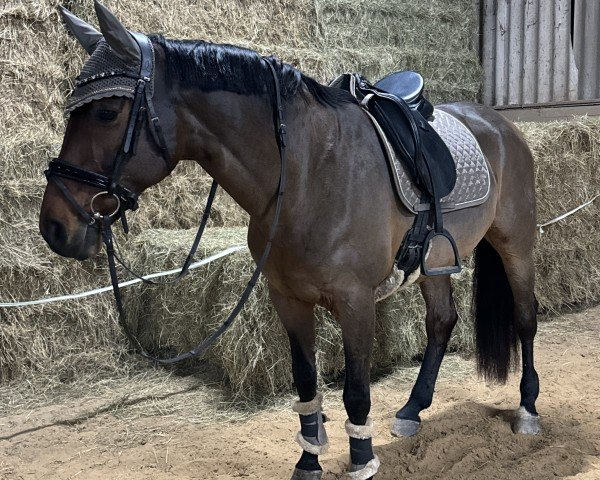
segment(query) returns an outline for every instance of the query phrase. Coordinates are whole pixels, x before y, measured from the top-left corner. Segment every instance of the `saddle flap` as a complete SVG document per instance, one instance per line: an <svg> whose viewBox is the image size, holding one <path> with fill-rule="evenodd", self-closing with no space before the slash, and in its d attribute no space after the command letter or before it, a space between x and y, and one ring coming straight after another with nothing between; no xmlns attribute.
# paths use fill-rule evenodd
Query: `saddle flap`
<svg viewBox="0 0 600 480"><path fill-rule="evenodd" d="M401 106L398 99L384 96L377 96L369 102L369 110L380 124L415 185L436 198L441 198L449 194L453 189L456 183L456 167L452 155L444 142L437 133L419 112Z"/></svg>
<svg viewBox="0 0 600 480"><path fill-rule="evenodd" d="M422 153L422 161L425 167L425 171L419 173L424 178L431 179L434 186L435 191L429 189L429 193L438 198L442 198L451 193L455 186L457 178L456 165L452 155L447 145L429 123L421 116L419 112L413 112L413 115L418 118L417 122L421 131Z"/></svg>

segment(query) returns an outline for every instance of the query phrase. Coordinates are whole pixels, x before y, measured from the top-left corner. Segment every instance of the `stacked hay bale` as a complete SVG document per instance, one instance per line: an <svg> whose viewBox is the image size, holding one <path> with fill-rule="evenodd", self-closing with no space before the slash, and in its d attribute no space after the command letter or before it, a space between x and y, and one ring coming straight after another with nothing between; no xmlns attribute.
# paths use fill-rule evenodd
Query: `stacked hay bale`
<svg viewBox="0 0 600 480"><path fill-rule="evenodd" d="M542 224L589 201L600 193L600 118L581 117L568 121L545 123L523 123L519 125L535 157L538 223ZM549 313L555 313L566 308L600 302L600 197L594 203L561 221L545 227L537 242L536 253L537 296L543 309Z"/></svg>
<svg viewBox="0 0 600 480"><path fill-rule="evenodd" d="M146 286L136 291L128 291L126 297L129 319L144 345L162 353L176 353L172 349L184 351L190 349L221 325L239 298L254 268L254 263L246 251L195 272L181 284L165 287ZM289 390L292 384L288 339L269 300L265 280L261 279L249 299L247 305L229 331L208 353L206 359L221 367L235 394L247 398ZM409 362L423 351L426 337L423 319L424 305L417 287L412 287L378 304L374 363L378 371L385 371L400 363ZM170 230L153 230L141 234L135 239L136 258L133 265L140 268L144 265L154 271L172 268L175 260L184 257L195 234L194 230L182 232L175 238ZM318 307L318 359L320 371L326 380L336 380L343 371L344 365L341 331L328 312ZM467 268L454 282L460 318L451 346L451 350L471 351L472 326L469 320L471 271ZM230 245L244 244L245 228L234 227L209 230L203 246L205 253L221 250ZM169 312L165 316L158 312Z"/></svg>
<svg viewBox="0 0 600 480"><path fill-rule="evenodd" d="M160 33L170 37L196 38L238 44L277 55L324 82L345 71L359 71L374 80L398 68L414 68L424 73L431 98L436 102L477 98L481 71L471 43L474 21L470 0L410 1L254 0L233 3L186 0L156 0L152 2L106 0L131 29ZM45 182L41 174L49 157L58 151L64 130L63 101L84 58L82 50L65 34L54 9L58 0L9 0L0 5L0 81L4 89L0 102L0 185L3 197L0 206L0 300L26 299L85 290L107 278L102 259L80 263L59 258L48 250L38 234L37 218ZM44 377L45 386L78 380L126 375L134 357L123 360L125 342L116 326L110 294L77 301L23 309L0 309L0 382ZM245 251L198 270L178 286L164 288L136 287L127 292L127 308L144 342L154 349L185 349L199 340L222 320L242 291L254 263ZM131 216L134 236L125 247L134 267L147 271L173 267L184 257L207 192L210 180L193 164L181 164L172 176L143 196L140 210ZM290 389L291 383L287 342L261 282L235 327L210 353L210 361L220 366L235 393L248 397ZM575 232L559 224L541 240L538 261L543 270L539 295L547 308L600 299L594 280L598 283L597 246L587 238L587 228L598 227L594 208L583 212ZM523 127L538 156L541 218L546 218L584 199L583 188L568 190L559 198L544 192L567 172L553 142L559 139L561 156L568 157L571 178L593 182L599 179L589 160L597 157L598 125L590 120L551 127ZM375 364L381 370L411 359L422 351L425 338L422 301L415 287L379 304ZM244 242L247 217L224 193L217 200L212 223L198 257ZM321 372L334 379L342 371L343 361L339 328L320 310L319 363ZM471 324L468 313L470 273L468 269L454 284L461 317L451 348L468 352L472 347ZM95 24L91 0L63 2L77 14ZM567 232L578 248L573 254L564 239ZM554 247L568 253L554 256ZM583 263L579 274L573 270Z"/></svg>
<svg viewBox="0 0 600 480"><path fill-rule="evenodd" d="M239 254L186 280L186 285L161 290L151 287L128 294L131 322L138 322L138 331L148 347L177 347L182 350L190 348L215 329L231 310L251 274L254 264L248 254ZM535 157L539 221L543 222L585 202L600 192L600 119L583 118L570 121L519 125ZM600 301L600 228L599 201L564 221L548 226L538 240L536 251L537 295L543 313L553 313L569 307ZM236 324L208 354L209 359L223 368L224 374L236 393L247 397L289 389L292 383L287 338L268 299L265 283L261 281ZM374 363L379 370L410 361L422 353L425 345L424 305L418 288L413 286L378 304ZM192 229L173 241L169 230L143 233L135 239L136 249L142 252L136 259L137 266L151 266L153 271L171 268L175 260L184 256L194 234ZM329 379L336 379L343 371L343 354L340 330L327 312L318 308L319 324L318 347L320 371ZM467 268L452 281L460 319L452 336L450 351L472 352L473 340L470 312L471 268ZM224 229L221 234L231 240L223 242L223 237L210 238L207 246L209 251L215 241L222 245L243 243L244 228ZM157 311L169 311L169 318L157 315Z"/></svg>

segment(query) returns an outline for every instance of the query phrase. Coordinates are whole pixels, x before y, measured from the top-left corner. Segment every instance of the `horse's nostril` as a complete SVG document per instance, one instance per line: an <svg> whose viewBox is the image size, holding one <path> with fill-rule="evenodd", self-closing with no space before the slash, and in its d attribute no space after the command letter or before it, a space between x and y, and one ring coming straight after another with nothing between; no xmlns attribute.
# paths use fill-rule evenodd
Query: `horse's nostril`
<svg viewBox="0 0 600 480"><path fill-rule="evenodd" d="M67 233L66 229L62 223L58 221L53 220L48 223L48 237L51 243L56 244L64 244L67 239Z"/></svg>

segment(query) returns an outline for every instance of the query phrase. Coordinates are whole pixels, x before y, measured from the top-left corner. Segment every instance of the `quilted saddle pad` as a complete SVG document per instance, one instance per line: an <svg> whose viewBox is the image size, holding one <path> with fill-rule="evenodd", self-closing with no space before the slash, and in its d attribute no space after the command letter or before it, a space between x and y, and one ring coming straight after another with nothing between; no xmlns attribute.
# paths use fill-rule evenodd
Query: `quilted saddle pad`
<svg viewBox="0 0 600 480"><path fill-rule="evenodd" d="M486 201L490 192L490 173L488 164L478 143L471 131L461 122L450 114L436 108L430 123L449 148L455 163L457 171L457 179L456 184L452 192L441 200L442 211L451 211L479 205ZM428 204L420 205L421 193L411 181L401 162L396 156L382 129L372 116L367 112L373 123L385 146L387 158L390 164L393 180L398 195L405 206L413 213L429 208Z"/></svg>

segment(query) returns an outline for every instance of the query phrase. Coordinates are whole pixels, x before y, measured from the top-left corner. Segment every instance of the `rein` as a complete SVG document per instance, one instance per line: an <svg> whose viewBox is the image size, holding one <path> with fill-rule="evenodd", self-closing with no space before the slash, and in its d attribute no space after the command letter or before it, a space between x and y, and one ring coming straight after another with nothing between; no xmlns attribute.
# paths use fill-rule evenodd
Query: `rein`
<svg viewBox="0 0 600 480"><path fill-rule="evenodd" d="M118 280L117 261L130 273L145 283L155 285L160 283L144 279L128 267L116 254L112 228L113 221L120 218L127 234L128 228L125 211L138 209L138 195L119 184L119 178L125 164L134 154L138 128L146 112L152 137L159 148L168 169L172 171L169 154L159 120L155 112L148 84L152 81L153 71L153 47L147 36L137 33L132 34L140 47L141 55L141 67L129 120L121 148L116 156L111 177L72 166L58 159L53 159L45 173L48 180L54 182L83 219L90 225L100 229L107 255L109 272L120 324L128 340L141 356L157 364L172 364L201 355L206 352L233 323L243 308L259 278L270 252L282 209L286 175L286 132L279 80L271 59L265 57L261 58L268 66L273 78L275 95L273 117L280 160L280 173L277 190L275 211L264 250L251 277L238 302L222 325L209 336L189 351L170 358L158 358L149 353L130 329L127 322ZM191 249L176 278L166 283L176 283L187 274L204 232L218 186L217 181L213 180L202 218ZM90 203L91 214L79 204L62 180L63 178L100 189L99 193L93 196ZM113 196L117 205L114 211L106 216L102 214L93 206L96 199L104 196Z"/></svg>

